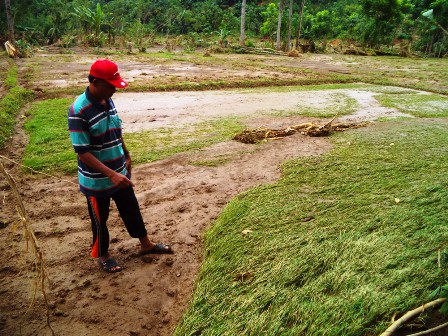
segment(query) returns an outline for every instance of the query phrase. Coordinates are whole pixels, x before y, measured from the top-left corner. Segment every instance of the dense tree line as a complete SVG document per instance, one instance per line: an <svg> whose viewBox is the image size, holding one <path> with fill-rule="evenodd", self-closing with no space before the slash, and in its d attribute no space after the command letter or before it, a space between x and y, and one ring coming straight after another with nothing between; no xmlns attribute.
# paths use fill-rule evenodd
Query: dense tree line
<svg viewBox="0 0 448 336"><path fill-rule="evenodd" d="M232 37L237 45L242 26L240 17L244 17L244 43L250 44L261 39L270 45L285 48L289 37L292 41L298 37L313 41L325 42L339 39L359 44L368 47L389 46L400 41L416 51L439 57L448 53L448 0L294 0L257 1L251 0L204 0L102 0L98 1L78 0L13 0L10 5L15 37L18 43L43 44L51 44L58 43L65 46L70 46L81 43L96 46L116 44L120 41L131 41L140 46L150 43L155 36L182 36L200 45L212 37L224 41ZM6 10L9 0L2 0L0 11L0 40L5 41L9 39Z"/></svg>

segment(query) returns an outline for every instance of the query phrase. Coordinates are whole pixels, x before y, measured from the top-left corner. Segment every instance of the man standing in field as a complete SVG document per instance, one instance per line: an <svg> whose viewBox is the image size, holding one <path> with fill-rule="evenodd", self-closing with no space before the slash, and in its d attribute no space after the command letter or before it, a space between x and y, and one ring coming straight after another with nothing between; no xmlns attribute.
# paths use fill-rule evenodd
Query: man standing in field
<svg viewBox="0 0 448 336"><path fill-rule="evenodd" d="M68 111L68 124L73 147L78 156L78 175L81 193L85 194L92 226L93 238L93 245L91 256L98 259L100 267L109 272L118 272L123 269L109 253L109 232L106 224L109 214L110 199L113 199L126 228L131 237L139 239L141 244L139 254L159 253L173 253L170 247L161 243L155 244L149 239L134 191L134 185L131 181L131 156L125 145L122 136L121 121L111 98L117 88L124 88L129 85L121 78L116 64L108 60L97 60L91 67L88 78L90 83L85 92L77 98Z"/></svg>

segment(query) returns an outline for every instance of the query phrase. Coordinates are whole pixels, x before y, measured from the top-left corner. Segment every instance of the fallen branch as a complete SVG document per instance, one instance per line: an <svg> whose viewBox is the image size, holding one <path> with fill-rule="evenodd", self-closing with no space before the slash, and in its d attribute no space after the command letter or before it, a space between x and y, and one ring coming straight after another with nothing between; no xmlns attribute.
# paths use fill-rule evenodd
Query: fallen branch
<svg viewBox="0 0 448 336"><path fill-rule="evenodd" d="M22 167L26 168L30 170L34 173L40 174L45 176L55 178L61 181L76 185L78 185L78 184L68 180L63 179L59 177L49 174L43 172L37 171L30 167L17 162L5 156L1 155L0 154L0 158L2 158L12 163Z"/></svg>
<svg viewBox="0 0 448 336"><path fill-rule="evenodd" d="M430 329L413 334L407 336L420 336L427 335L431 333L444 328L448 326L448 322L447 322L443 324Z"/></svg>
<svg viewBox="0 0 448 336"><path fill-rule="evenodd" d="M432 307L434 307L441 304L447 300L444 298L440 298L435 300L428 303L424 304L419 307L412 310L408 312L386 329L380 336L389 336L393 334L399 327L412 318L417 315Z"/></svg>

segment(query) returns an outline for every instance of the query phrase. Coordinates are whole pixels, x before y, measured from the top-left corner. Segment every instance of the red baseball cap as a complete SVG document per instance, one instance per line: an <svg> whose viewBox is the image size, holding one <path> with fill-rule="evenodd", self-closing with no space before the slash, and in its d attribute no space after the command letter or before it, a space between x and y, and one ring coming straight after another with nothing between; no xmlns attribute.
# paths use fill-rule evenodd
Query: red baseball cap
<svg viewBox="0 0 448 336"><path fill-rule="evenodd" d="M118 68L117 64L111 61L105 59L103 60L98 60L93 63L90 69L90 75L94 76L94 77L103 79L105 80L114 86L118 88L124 88L128 86L128 83L121 78Z"/></svg>

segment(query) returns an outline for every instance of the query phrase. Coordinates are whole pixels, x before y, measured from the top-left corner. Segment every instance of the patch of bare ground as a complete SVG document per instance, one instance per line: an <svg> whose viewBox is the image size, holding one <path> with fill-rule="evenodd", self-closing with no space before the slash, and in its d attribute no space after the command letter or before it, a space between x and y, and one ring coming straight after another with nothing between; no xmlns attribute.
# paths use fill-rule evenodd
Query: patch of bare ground
<svg viewBox="0 0 448 336"><path fill-rule="evenodd" d="M108 58L117 62L120 66L120 74L132 84L142 86L157 84L168 84L184 82L199 83L206 81L272 80L274 85L276 79L289 80L297 80L301 78L318 78L318 74L335 73L349 74L350 70L344 65L335 63L330 56L304 54L297 58L293 57L264 56L244 54L213 54L207 58L178 53L172 55L172 59L141 54L124 56L119 54L103 55L99 56L76 49L70 53L58 48L46 48L37 51L31 59L17 61L23 71L32 71L31 79L26 87L39 91L54 88L62 88L81 87L85 86L86 78L90 65L98 58ZM315 74L303 73L304 69L314 70Z"/></svg>
<svg viewBox="0 0 448 336"><path fill-rule="evenodd" d="M8 90L9 89L5 87L5 79L7 78L7 74L9 67L8 59L5 57L0 57L0 99L2 99L6 94Z"/></svg>
<svg viewBox="0 0 448 336"><path fill-rule="evenodd" d="M281 175L280 165L283 161L302 156L318 155L332 148L325 138L311 138L299 134L280 140L268 142L260 146L245 145L234 141L221 143L194 153L182 153L165 160L139 166L134 169L134 181L137 195L151 238L171 244L175 251L174 255L137 257L137 242L128 236L114 207L109 220L112 241L111 252L126 267L122 273L104 274L89 256L90 226L84 198L78 191L78 187L63 181L19 177L17 181L43 251L51 281L48 293L50 302L52 326L58 335L102 334L115 335L169 335L175 327L188 303L202 259L202 238L205 228L212 224L228 201L243 191L255 186L276 181ZM33 273L31 263L25 261L21 234L12 232L13 225L10 221L0 230L2 263L0 268L2 293L0 329L4 335L49 335L50 331L45 324L43 299L39 297L37 304L27 315L23 315L30 298ZM0 188L3 194L2 211L8 219L16 217L8 188L2 180ZM197 166L193 163L217 159L227 157L227 163L216 167ZM283 126L293 122L285 119ZM75 177L68 177L75 183Z"/></svg>

